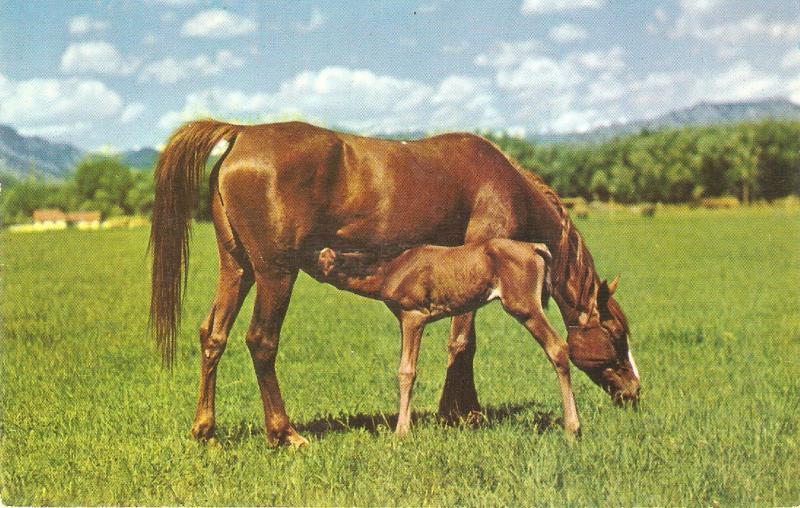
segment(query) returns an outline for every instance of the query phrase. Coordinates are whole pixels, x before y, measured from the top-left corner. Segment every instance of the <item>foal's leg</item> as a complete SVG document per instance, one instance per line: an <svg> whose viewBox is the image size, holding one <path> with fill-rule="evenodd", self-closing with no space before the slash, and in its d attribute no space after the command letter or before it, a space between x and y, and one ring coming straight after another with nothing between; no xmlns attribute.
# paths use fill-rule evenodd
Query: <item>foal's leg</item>
<svg viewBox="0 0 800 508"><path fill-rule="evenodd" d="M249 268L243 268L232 254L220 248L220 274L212 309L200 328L201 364L199 387L199 398L191 433L195 439L206 440L212 437L215 429L215 390L217 366L226 346L229 333L243 302L253 282L252 274Z"/></svg>
<svg viewBox="0 0 800 508"><path fill-rule="evenodd" d="M570 377L570 367L567 343L561 339L549 323L544 313L541 298L547 261L538 254L525 266L510 263L501 265L499 273L503 290L501 302L505 310L519 320L541 345L554 368L559 381L564 415L564 428L569 435L578 435L580 427Z"/></svg>
<svg viewBox="0 0 800 508"><path fill-rule="evenodd" d="M563 409L564 428L569 435L579 435L580 427L573 391L571 385L569 360L567 343L561 339L546 319L543 312L534 312L532 316L522 323L541 345L552 364L559 380Z"/></svg>
<svg viewBox="0 0 800 508"><path fill-rule="evenodd" d="M400 399L398 422L396 428L396 434L401 436L408 433L411 425L410 410L410 401L416 376L416 369L421 339L425 324L424 318L414 313L404 313L400 315L401 333L401 358L398 375Z"/></svg>
<svg viewBox="0 0 800 508"><path fill-rule="evenodd" d="M268 268L255 273L257 293L256 302L252 320L246 339L251 355L259 386L264 409L267 440L272 445L289 444L293 446L301 446L307 444L306 440L298 434L290 424L286 414L275 371L275 362L278 349L280 331L289 302L293 285L297 275L297 270L280 270Z"/></svg>

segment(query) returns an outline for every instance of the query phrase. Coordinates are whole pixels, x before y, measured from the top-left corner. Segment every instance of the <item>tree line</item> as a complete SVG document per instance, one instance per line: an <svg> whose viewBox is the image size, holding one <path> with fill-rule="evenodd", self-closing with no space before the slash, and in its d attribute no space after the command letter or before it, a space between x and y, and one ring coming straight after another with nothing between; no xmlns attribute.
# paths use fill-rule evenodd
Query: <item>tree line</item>
<svg viewBox="0 0 800 508"><path fill-rule="evenodd" d="M754 123L646 131L596 144L574 144L534 145L519 138L488 136L526 169L536 172L563 197L582 197L588 200L611 200L624 203L644 202L682 203L695 201L704 197L734 196L746 204L754 200L772 200L791 194L800 194L800 122L786 121L766 121Z"/></svg>
<svg viewBox="0 0 800 508"><path fill-rule="evenodd" d="M704 197L734 196L746 204L756 200L772 200L791 194L800 194L800 122L784 121L765 121L756 123L660 130L623 136L603 143L537 145L527 140L507 136L485 135L525 168L537 173L563 197L583 197L588 200L612 200L623 203L647 202L682 203L695 201ZM28 221L34 209L57 208L65 211L98 210L105 217L120 215L149 215L154 201L153 169L133 169L122 163L119 158L92 156L79 163L70 177L64 181L47 181L32 176L22 179L0 174L0 210L4 224ZM201 220L209 220L208 185L201 185L195 216Z"/></svg>

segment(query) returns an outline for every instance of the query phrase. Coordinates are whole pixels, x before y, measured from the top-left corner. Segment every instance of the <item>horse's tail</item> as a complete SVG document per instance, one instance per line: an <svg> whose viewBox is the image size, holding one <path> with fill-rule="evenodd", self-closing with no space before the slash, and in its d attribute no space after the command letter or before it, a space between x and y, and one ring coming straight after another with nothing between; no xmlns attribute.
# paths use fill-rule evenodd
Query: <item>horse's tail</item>
<svg viewBox="0 0 800 508"><path fill-rule="evenodd" d="M170 368L174 362L176 335L180 320L181 292L186 283L189 252L189 238L192 210L197 199L198 187L203 175L206 162L214 146L222 139L232 143L236 135L243 127L209 120L188 123L174 133L159 158L155 170L155 192L149 248L153 255L150 312L150 325L161 353L163 364Z"/></svg>

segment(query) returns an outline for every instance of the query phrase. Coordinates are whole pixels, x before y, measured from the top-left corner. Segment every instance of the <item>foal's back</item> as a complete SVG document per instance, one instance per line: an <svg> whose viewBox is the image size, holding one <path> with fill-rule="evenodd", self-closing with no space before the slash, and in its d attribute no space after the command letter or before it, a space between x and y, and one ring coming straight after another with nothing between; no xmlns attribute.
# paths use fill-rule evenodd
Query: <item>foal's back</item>
<svg viewBox="0 0 800 508"><path fill-rule="evenodd" d="M423 309L442 316L471 309L475 309L495 298L500 297L505 307L508 297L512 300L515 308L520 306L522 301L530 302L532 294L540 295L546 274L546 261L543 256L549 257L547 246L504 239L493 239L483 242L454 247L425 246L408 250L389 264L388 273L381 295L384 300L394 302L406 310Z"/></svg>

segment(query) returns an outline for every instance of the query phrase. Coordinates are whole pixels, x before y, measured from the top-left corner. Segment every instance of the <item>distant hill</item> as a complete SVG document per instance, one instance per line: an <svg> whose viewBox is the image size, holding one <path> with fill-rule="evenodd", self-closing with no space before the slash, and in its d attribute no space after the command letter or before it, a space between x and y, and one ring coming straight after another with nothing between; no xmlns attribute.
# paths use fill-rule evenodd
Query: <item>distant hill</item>
<svg viewBox="0 0 800 508"><path fill-rule="evenodd" d="M601 142L618 136L669 127L682 127L732 123L770 119L800 120L800 106L782 98L726 103L702 102L691 107L670 112L656 117L603 127L584 133L541 135L531 136L531 140L540 143L578 142ZM32 171L35 175L56 179L65 178L74 168L76 163L88 153L70 144L52 142L39 137L22 136L13 127L0 125L0 172L23 178ZM135 168L151 169L159 154L154 148L141 148L120 153L123 162ZM389 139L417 139L425 136L423 131L410 131L384 136Z"/></svg>
<svg viewBox="0 0 800 508"><path fill-rule="evenodd" d="M69 144L52 142L39 137L22 136L14 128L4 125L0 125L0 171L19 177L23 177L31 172L36 175L51 178L62 178L83 156L83 151Z"/></svg>
<svg viewBox="0 0 800 508"><path fill-rule="evenodd" d="M50 179L62 179L72 172L79 161L90 153L69 144L54 142L35 136L24 136L20 134L12 127L0 124L0 173L10 175L19 178L23 178L30 174ZM152 148L146 147L141 149L125 151L119 154L124 163L134 168L148 170L152 168L158 157L158 151Z"/></svg>
<svg viewBox="0 0 800 508"><path fill-rule="evenodd" d="M781 120L800 120L800 106L784 98L774 98L754 101L723 103L702 102L688 108L670 112L651 118L602 127L584 133L541 135L532 136L532 140L544 143L573 142L602 142L622 135L638 133L644 130L725 124L772 119Z"/></svg>
<svg viewBox="0 0 800 508"><path fill-rule="evenodd" d="M144 169L149 170L154 166L160 152L152 148L146 147L141 149L125 151L121 154L122 162L131 167L139 169Z"/></svg>

